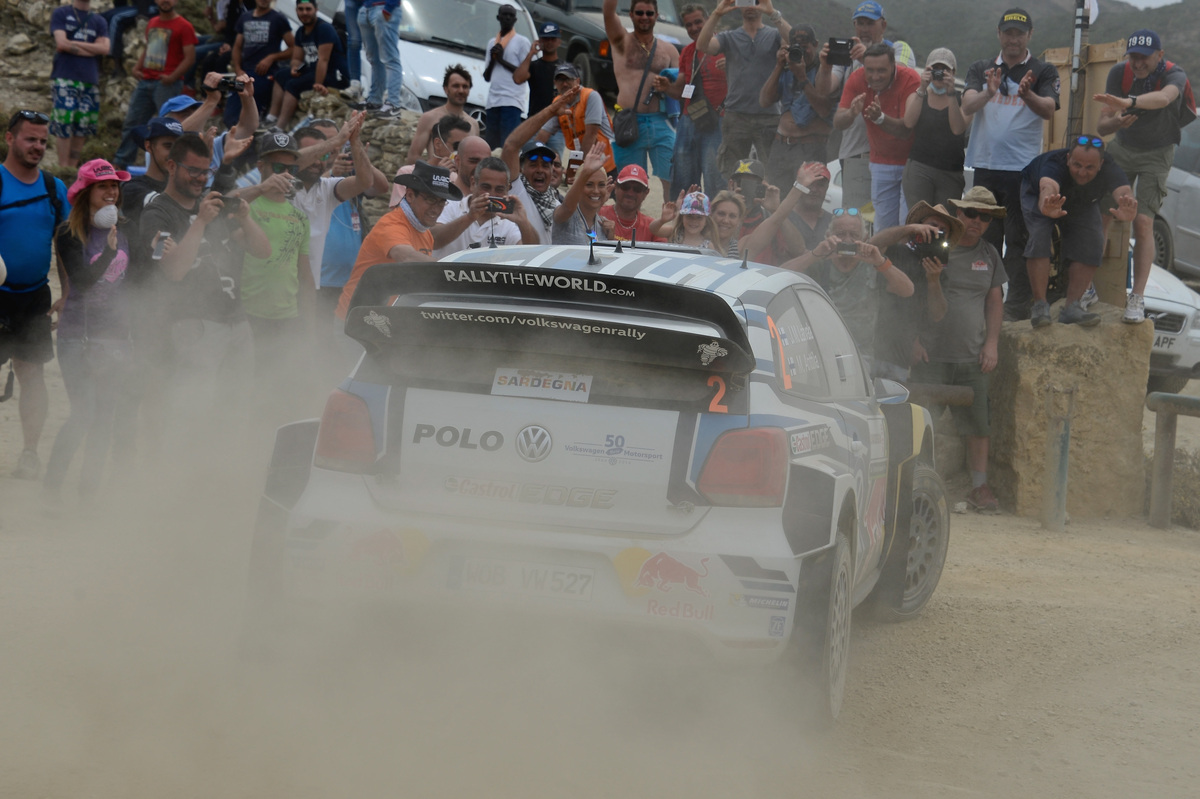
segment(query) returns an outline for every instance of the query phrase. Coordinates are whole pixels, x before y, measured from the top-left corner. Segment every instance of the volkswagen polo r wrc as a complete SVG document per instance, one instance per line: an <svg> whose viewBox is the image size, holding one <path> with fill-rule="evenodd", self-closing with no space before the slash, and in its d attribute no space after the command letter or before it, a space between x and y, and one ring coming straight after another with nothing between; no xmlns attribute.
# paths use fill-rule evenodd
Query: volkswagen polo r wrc
<svg viewBox="0 0 1200 799"><path fill-rule="evenodd" d="M322 417L279 428L251 554L251 618L328 593L385 593L416 604L432 595L451 604L501 603L680 630L729 655L770 660L789 652L814 684L823 716L836 717L843 696L852 608L870 598L883 614L903 619L917 614L935 590L946 555L950 522L944 490L934 470L931 418L899 384L869 379L849 331L826 295L805 275L690 250L529 246L463 251L436 263L379 265L364 273L344 329L366 349L352 374L330 395Z"/></svg>

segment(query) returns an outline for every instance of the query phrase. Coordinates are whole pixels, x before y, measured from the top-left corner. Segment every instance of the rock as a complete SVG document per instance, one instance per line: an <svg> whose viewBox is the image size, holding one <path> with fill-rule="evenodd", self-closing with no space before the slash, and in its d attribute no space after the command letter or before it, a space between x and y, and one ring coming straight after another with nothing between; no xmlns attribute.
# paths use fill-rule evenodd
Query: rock
<svg viewBox="0 0 1200 799"><path fill-rule="evenodd" d="M1141 516L1144 505L1145 471L1141 429L1150 351L1155 333L1152 324L1128 325L1119 322L1123 310L1101 303L1092 309L1102 315L1102 324L1091 329L1057 324L1034 331L1027 321L1004 323L999 346L999 364L990 381L991 430L989 483L1005 508L1023 516L1040 517L1047 481L1046 454L1050 388L1075 389L1070 427L1067 508L1073 518ZM1056 415L1066 411L1066 394L1055 394Z"/></svg>
<svg viewBox="0 0 1200 799"><path fill-rule="evenodd" d="M19 33L10 37L6 43L5 50L6 54L11 55L23 55L33 50L35 46L34 42L25 34Z"/></svg>

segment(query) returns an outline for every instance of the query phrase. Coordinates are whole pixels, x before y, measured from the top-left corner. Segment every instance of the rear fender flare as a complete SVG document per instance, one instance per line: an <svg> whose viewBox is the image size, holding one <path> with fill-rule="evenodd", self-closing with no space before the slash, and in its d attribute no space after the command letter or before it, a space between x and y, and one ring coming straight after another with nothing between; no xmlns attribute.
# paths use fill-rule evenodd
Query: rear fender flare
<svg viewBox="0 0 1200 799"><path fill-rule="evenodd" d="M848 503L851 508L857 508L853 474L848 473L836 474L821 468L793 464L790 468L787 496L784 501L782 517L785 535L794 555L803 556L831 547L834 543L841 515Z"/></svg>

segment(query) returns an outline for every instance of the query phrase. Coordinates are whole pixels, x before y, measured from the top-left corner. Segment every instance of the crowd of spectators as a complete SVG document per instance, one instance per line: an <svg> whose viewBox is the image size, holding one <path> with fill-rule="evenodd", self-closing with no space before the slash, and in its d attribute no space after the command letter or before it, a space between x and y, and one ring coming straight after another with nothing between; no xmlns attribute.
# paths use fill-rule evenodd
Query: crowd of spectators
<svg viewBox="0 0 1200 799"><path fill-rule="evenodd" d="M810 24L788 22L767 0L746 8L731 0L682 8L690 43L681 52L655 32L658 0L634 0L626 20L611 0L602 5L618 88L615 115L560 54L560 30L546 22L533 43L515 31L516 8L500 7L498 34L486 45L486 126L466 113L473 75L459 64L444 72L445 103L422 114L401 171L391 180L372 164L361 135L366 113L394 115L402 80L395 32L402 11L395 0L346 4L355 21L350 52L309 0L297 2L298 30L266 0L218 2L214 38L202 41L171 0L101 16L76 0L54 11L53 114L20 110L8 122L0 199L0 251L8 270L0 292L0 358L14 362L24 443L15 475L36 478L48 400L42 366L58 355L72 411L49 453L44 485L57 499L75 451L85 445L80 492L95 495L109 462L129 464L139 420L152 453L173 435L230 426L237 414L278 414L311 378L337 375L353 352L340 330L361 275L374 264L432 260L463 249L612 240L667 242L805 272L824 288L842 313L873 376L971 386L975 403L953 413L968 446L975 508L998 508L987 484L988 435L987 378L995 368L1001 319L1029 319L1035 329L1051 324L1047 295L1052 237L1058 232L1067 280L1060 323L1094 326L1092 276L1100 262L1108 219L1135 222L1135 277L1124 321L1141 322L1153 213L1161 202L1174 145L1192 110L1186 75L1166 58L1158 34L1138 30L1096 101L1103 106L1099 134L1116 134L1113 144L1088 134L1043 154L1042 122L1058 108L1058 73L1029 52L1034 21L1022 8L1006 11L998 24L999 53L971 63L960 93L955 52L936 47L920 67L910 46L888 40L884 8L870 0L853 9L853 37L827 43ZM139 13L151 15L119 146L111 158L82 163L70 187L39 168L52 135L61 165L74 167L98 120L98 60L121 46L109 33ZM364 99L344 123L310 118L289 131L305 91ZM842 208L823 210L835 157L842 173ZM361 200L391 191L390 210L371 226ZM202 99L194 98L188 77L198 62L233 71L201 70ZM664 194L658 215L644 212L654 174ZM371 85L361 88L360 56L372 64ZM50 264L57 267L61 296L50 295ZM967 191L964 167L974 168L974 186Z"/></svg>

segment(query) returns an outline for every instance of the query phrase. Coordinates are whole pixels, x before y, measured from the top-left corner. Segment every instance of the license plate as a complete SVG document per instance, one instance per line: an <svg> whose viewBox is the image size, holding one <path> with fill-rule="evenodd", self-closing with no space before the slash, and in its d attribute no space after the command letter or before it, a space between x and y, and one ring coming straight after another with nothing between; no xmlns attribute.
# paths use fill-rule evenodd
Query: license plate
<svg viewBox="0 0 1200 799"><path fill-rule="evenodd" d="M467 557L463 559L457 581L451 575L451 587L472 590L528 596L536 596L579 601L591 601L595 570L568 566L510 560Z"/></svg>

